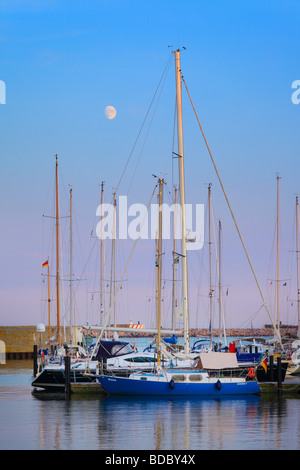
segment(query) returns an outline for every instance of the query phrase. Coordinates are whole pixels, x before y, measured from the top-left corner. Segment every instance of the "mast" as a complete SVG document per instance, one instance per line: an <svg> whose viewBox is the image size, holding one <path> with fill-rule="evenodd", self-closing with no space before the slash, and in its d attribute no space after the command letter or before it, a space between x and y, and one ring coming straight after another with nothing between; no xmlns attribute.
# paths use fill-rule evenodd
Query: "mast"
<svg viewBox="0 0 300 470"><path fill-rule="evenodd" d="M51 301L50 296L50 279L49 262L49 258L48 260L47 272L48 288L48 318L49 332L48 330L49 336L49 347L50 345L50 335L51 337L50 330L50 305Z"/></svg>
<svg viewBox="0 0 300 470"><path fill-rule="evenodd" d="M180 201L181 209L181 246L182 268L182 300L184 324L184 348L185 354L189 354L189 338L188 297L187 274L187 264L186 241L186 232L185 209L185 195L184 172L184 162L183 139L182 112L182 100L181 77L180 50L175 50L175 64L176 86L177 117L178 150L179 176Z"/></svg>
<svg viewBox="0 0 300 470"><path fill-rule="evenodd" d="M72 274L73 269L72 264L73 260L72 259L73 255L72 254L73 250L72 231L72 204L73 206L72 197L72 188L70 188L70 340L71 346L73 343L73 339L72 318L73 314L72 309L73 311L72 302L72 282L73 272Z"/></svg>
<svg viewBox="0 0 300 470"><path fill-rule="evenodd" d="M110 299L110 307L111 309L112 301L112 293L114 293L114 298L116 295L116 192L113 193L114 203L113 228L112 241L112 247L111 268L111 280ZM116 327L116 302L114 302L114 327ZM114 286L114 288L111 287Z"/></svg>
<svg viewBox="0 0 300 470"><path fill-rule="evenodd" d="M210 345L210 349L212 349L213 333L213 313L212 304L213 300L212 291L213 293L212 286L212 252L211 231L211 183L209 183L208 190L209 212L209 266L210 288L209 296L210 310L210 326L211 332Z"/></svg>
<svg viewBox="0 0 300 470"><path fill-rule="evenodd" d="M60 301L59 296L60 292L59 287L59 202L58 179L58 158L56 153L56 170L55 174L56 182L56 286L57 308L57 342L59 345L60 339Z"/></svg>
<svg viewBox="0 0 300 470"><path fill-rule="evenodd" d="M157 343L157 352L158 350L157 365L160 366L161 364L160 348L161 338L161 289L162 267L162 197L163 185L164 179L158 179L159 187L159 227L158 250L158 289L157 304L158 302L157 309L158 314L157 323L158 330Z"/></svg>
<svg viewBox="0 0 300 470"><path fill-rule="evenodd" d="M277 182L277 244L276 265L276 279L275 288L276 286L275 293L275 323L277 327L277 329L280 329L279 312L279 180L281 179L278 175L276 176Z"/></svg>
<svg viewBox="0 0 300 470"><path fill-rule="evenodd" d="M176 252L176 234L177 212L177 189L175 186L174 193L174 203L175 207L174 218L174 229L173 250L173 269L172 290L172 329L175 329L176 317L175 309L176 307L176 264L175 260Z"/></svg>
<svg viewBox="0 0 300 470"><path fill-rule="evenodd" d="M221 289L221 229L222 231L221 224L221 220L219 220L219 277L218 275L219 279L219 342L221 339L221 328L222 308L222 300L221 294L222 296Z"/></svg>
<svg viewBox="0 0 300 470"><path fill-rule="evenodd" d="M116 255L116 209L117 205L116 198L116 191L114 194L114 240L113 238L114 244L114 298L116 299ZM114 325L116 328L116 300L114 303Z"/></svg>
<svg viewBox="0 0 300 470"><path fill-rule="evenodd" d="M103 206L104 202L104 191L103 186L104 188L104 183L102 180L101 185L101 244L100 265L101 263L100 270L100 321L100 325L104 324L103 323L103 315L104 311L103 302L103 275L104 259L103 238L103 224L104 210Z"/></svg>
<svg viewBox="0 0 300 470"><path fill-rule="evenodd" d="M297 337L300 338L300 294L299 281L300 283L299 274L299 209L298 196L296 196L296 240L297 260L297 302L298 318L298 322Z"/></svg>

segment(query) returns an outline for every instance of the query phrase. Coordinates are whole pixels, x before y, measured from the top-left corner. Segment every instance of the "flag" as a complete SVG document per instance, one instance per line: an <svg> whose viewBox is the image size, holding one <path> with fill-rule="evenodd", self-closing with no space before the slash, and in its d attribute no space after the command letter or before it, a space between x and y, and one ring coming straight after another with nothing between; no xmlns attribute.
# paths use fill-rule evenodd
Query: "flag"
<svg viewBox="0 0 300 470"><path fill-rule="evenodd" d="M228 290L227 288L226 295L227 297L228 295Z"/></svg>
<svg viewBox="0 0 300 470"><path fill-rule="evenodd" d="M267 372L267 362L265 358L260 364L264 369L265 371L266 374Z"/></svg>
<svg viewBox="0 0 300 470"><path fill-rule="evenodd" d="M155 260L155 265L158 267L159 266L158 259Z"/></svg>
<svg viewBox="0 0 300 470"><path fill-rule="evenodd" d="M179 256L174 259L174 263L179 263Z"/></svg>
<svg viewBox="0 0 300 470"><path fill-rule="evenodd" d="M42 264L42 268L49 266L49 261L48 260Z"/></svg>

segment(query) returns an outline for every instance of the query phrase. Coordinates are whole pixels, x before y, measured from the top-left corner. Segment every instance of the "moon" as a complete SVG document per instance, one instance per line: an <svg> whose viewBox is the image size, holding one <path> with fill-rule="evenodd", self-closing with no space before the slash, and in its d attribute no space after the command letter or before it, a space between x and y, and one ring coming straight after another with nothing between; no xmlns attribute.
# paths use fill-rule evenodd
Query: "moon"
<svg viewBox="0 0 300 470"><path fill-rule="evenodd" d="M114 119L117 113L115 108L112 106L106 106L105 110L105 114L106 118L110 120Z"/></svg>

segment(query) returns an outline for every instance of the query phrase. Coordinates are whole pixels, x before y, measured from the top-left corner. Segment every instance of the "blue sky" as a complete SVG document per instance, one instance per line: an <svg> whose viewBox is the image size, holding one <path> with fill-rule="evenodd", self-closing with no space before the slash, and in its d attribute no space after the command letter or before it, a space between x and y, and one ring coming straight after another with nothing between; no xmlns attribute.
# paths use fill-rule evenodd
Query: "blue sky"
<svg viewBox="0 0 300 470"><path fill-rule="evenodd" d="M130 155L157 86L174 48L185 46L181 59L183 73L251 257L271 309L274 303L274 291L269 284L275 276L273 241L276 218L276 173L280 173L280 279L288 279L288 290L281 289L281 320L296 323L295 284L295 196L299 191L299 139L300 106L292 103L292 82L299 79L300 7L297 1L238 1L165 0L148 2L140 1L4 1L0 0L0 79L6 83L6 105L0 105L1 139L0 143L1 173L1 288L0 321L3 325L34 324L45 320L45 293L41 265L50 254L50 236L53 232L52 221L41 217L53 212L54 154L59 156L62 216L68 214L68 185L72 183L76 221L74 225L74 276L82 279L76 288L76 317L78 323L97 321L97 263L99 246L91 251L94 241L90 236L97 223L96 209L100 201L100 182L105 180L105 198L109 200ZM229 295L224 298L227 327L260 326L269 322L244 254L186 94L183 89L183 108L186 190L187 202L207 204L207 184L211 182L215 217L222 220L223 252L223 293L228 287ZM163 176L167 182L167 192L172 188L172 153L175 86L173 57L152 121L152 109L119 187L119 194L128 195L130 201L147 204L154 186L153 173ZM141 243L127 273L118 306L120 322L139 321L151 326L154 314L153 291L155 274L153 240ZM189 281L191 326L208 327L208 250L206 242L202 251L189 256ZM165 323L170 319L170 265L166 246L165 272ZM132 244L119 244L118 277L122 275ZM67 219L62 222L65 250L64 273L68 272ZM114 106L118 112L115 120L107 120L103 111L108 104ZM107 277L110 272L109 258L111 247L107 245Z"/></svg>

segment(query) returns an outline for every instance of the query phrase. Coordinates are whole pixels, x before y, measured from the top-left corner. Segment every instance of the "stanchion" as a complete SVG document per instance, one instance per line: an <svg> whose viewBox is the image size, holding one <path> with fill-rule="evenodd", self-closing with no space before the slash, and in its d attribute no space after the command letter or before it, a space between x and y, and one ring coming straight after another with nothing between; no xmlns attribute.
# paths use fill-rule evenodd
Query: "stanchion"
<svg viewBox="0 0 300 470"><path fill-rule="evenodd" d="M34 345L33 348L33 376L36 377L38 369L38 365L37 358L38 354L37 349L37 345Z"/></svg>
<svg viewBox="0 0 300 470"><path fill-rule="evenodd" d="M278 393L281 393L282 389L282 379L281 362L281 356L278 356L277 359L278 376L277 378L278 380L277 389L278 387Z"/></svg>
<svg viewBox="0 0 300 470"><path fill-rule="evenodd" d="M269 359L270 365L270 382L273 382L274 380L274 362L273 355L270 355Z"/></svg>
<svg viewBox="0 0 300 470"><path fill-rule="evenodd" d="M71 368L70 369L71 363L71 357L69 356L65 356L64 360L65 362L65 393L66 399L70 399L71 391L71 387L70 380L71 376L70 372Z"/></svg>

